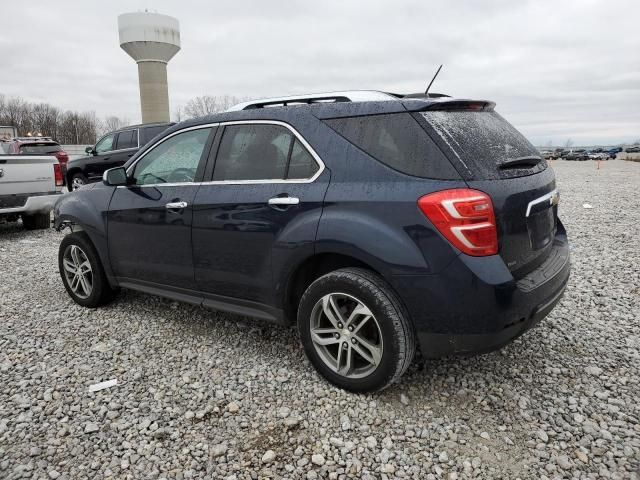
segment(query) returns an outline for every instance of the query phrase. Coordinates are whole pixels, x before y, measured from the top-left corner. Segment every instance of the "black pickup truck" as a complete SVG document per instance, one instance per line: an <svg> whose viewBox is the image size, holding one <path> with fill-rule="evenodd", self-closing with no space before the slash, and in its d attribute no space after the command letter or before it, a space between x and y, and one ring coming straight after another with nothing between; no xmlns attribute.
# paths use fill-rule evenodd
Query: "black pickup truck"
<svg viewBox="0 0 640 480"><path fill-rule="evenodd" d="M67 165L66 182L69 191L75 190L86 184L100 180L105 170L122 165L132 157L143 145L175 123L150 123L130 126L106 134L92 147L87 147L86 152L88 156L70 160Z"/></svg>

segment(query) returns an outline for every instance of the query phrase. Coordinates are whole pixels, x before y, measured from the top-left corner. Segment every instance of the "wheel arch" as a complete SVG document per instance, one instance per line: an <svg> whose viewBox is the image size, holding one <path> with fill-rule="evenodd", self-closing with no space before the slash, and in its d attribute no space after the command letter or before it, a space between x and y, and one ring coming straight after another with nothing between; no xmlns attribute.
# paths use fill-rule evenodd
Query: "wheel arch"
<svg viewBox="0 0 640 480"><path fill-rule="evenodd" d="M355 267L363 268L382 276L379 270L363 259L354 256L336 252L320 252L308 257L297 264L291 271L286 280L286 286L283 291L284 296L282 300L285 322L290 324L295 323L296 319L299 301L303 294L310 284L318 278L325 274L342 268Z"/></svg>

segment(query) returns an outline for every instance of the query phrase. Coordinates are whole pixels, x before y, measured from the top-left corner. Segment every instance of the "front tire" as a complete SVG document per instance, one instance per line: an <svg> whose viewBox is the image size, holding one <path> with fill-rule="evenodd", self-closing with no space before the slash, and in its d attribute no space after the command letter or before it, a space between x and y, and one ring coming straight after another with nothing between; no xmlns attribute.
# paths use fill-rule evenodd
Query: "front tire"
<svg viewBox="0 0 640 480"><path fill-rule="evenodd" d="M75 232L64 236L59 248L59 271L66 290L70 297L78 304L85 307L93 308L103 305L113 299L115 292L109 284L97 252L89 238L84 232Z"/></svg>
<svg viewBox="0 0 640 480"><path fill-rule="evenodd" d="M22 220L24 228L28 230L43 229L48 229L51 225L51 219L50 214L48 211L47 213L27 215L22 215Z"/></svg>
<svg viewBox="0 0 640 480"><path fill-rule="evenodd" d="M309 359L319 373L330 382L343 389L358 393L372 392L382 390L397 381L410 365L416 350L415 334L403 305L391 287L377 274L361 268L345 268L324 275L310 285L301 298L298 313L298 327L302 344Z"/></svg>
<svg viewBox="0 0 640 480"><path fill-rule="evenodd" d="M87 177L81 173L75 173L71 178L71 180L68 186L69 192L74 191L89 183Z"/></svg>

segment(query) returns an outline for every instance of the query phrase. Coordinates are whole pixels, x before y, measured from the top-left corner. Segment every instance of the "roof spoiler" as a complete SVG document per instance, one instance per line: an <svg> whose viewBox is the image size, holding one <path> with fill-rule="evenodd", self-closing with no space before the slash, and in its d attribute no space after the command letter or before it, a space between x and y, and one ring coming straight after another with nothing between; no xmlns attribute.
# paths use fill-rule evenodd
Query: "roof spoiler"
<svg viewBox="0 0 640 480"><path fill-rule="evenodd" d="M442 98L427 104L415 102L406 102L405 105L409 110L416 111L493 111L496 104L494 102L483 100L472 100L462 99Z"/></svg>

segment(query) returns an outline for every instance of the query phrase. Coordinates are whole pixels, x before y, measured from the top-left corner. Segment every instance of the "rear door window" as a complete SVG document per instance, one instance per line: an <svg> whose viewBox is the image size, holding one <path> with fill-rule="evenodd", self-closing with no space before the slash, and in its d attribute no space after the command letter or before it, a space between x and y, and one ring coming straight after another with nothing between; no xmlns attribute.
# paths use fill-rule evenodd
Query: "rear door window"
<svg viewBox="0 0 640 480"><path fill-rule="evenodd" d="M127 130L119 133L117 138L116 147L117 150L132 148L137 148L137 130Z"/></svg>
<svg viewBox="0 0 640 480"><path fill-rule="evenodd" d="M409 113L390 114L333 119L326 121L334 130L365 152L380 162L397 171L414 176L437 179L460 179L459 175L446 157L418 123Z"/></svg>
<svg viewBox="0 0 640 480"><path fill-rule="evenodd" d="M231 125L226 127L218 151L213 176L213 181L226 181L304 179L311 178L320 167L308 151L293 134L290 130L282 126L265 124Z"/></svg>
<svg viewBox="0 0 640 480"><path fill-rule="evenodd" d="M147 143L156 136L165 130L170 127L167 125L162 125L158 126L146 127L140 129L140 136L141 134L140 143L141 146Z"/></svg>
<svg viewBox="0 0 640 480"><path fill-rule="evenodd" d="M539 151L514 127L495 111L443 111L428 111L416 114L426 120L427 130L450 156L472 174L472 179L495 179L533 174L546 169L546 163L543 159L534 167L529 166L505 170L498 166L506 161L524 157L540 157Z"/></svg>

